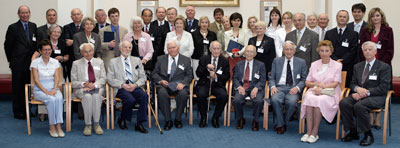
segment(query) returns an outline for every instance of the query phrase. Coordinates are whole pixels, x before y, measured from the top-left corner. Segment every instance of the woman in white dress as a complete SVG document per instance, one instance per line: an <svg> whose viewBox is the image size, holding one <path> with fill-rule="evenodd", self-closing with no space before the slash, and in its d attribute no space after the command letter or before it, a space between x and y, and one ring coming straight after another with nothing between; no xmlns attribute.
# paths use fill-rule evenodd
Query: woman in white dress
<svg viewBox="0 0 400 148"><path fill-rule="evenodd" d="M287 11L282 16L282 21L284 25L284 27L279 29L276 31L279 37L280 42L279 45L282 45L278 48L276 48L276 51L277 57L281 57L282 55L282 51L283 47L282 46L285 41L286 34L296 29L295 28L293 25L293 14L291 12Z"/></svg>

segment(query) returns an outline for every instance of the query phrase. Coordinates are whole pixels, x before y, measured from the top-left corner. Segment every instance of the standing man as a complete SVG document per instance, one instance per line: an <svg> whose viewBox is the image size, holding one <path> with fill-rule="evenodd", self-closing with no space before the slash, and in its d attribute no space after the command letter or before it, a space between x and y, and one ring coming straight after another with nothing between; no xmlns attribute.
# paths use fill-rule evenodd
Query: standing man
<svg viewBox="0 0 400 148"><path fill-rule="evenodd" d="M214 113L211 119L213 128L219 128L219 119L224 109L226 103L228 99L228 95L225 86L230 77L229 65L229 61L221 55L222 45L217 41L212 41L209 49L212 55L207 55L200 58L199 65L196 71L197 76L199 77L199 81L197 83L197 90L196 94L199 101L199 108L201 116L199 127L202 128L207 126L207 119L208 121L207 112L208 108L207 107L207 98L211 95L215 95L217 103ZM210 81L212 84L210 89Z"/></svg>
<svg viewBox="0 0 400 148"><path fill-rule="evenodd" d="M328 31L325 36L325 40L327 40L331 41L334 49L334 51L331 56L332 59L343 64L342 71L346 71L347 72L346 81L346 86L347 88L350 84L352 76L354 63L355 65L356 63L356 58L354 57L358 57L357 51L358 49L358 36L356 32L347 27L346 26L349 19L349 15L347 11L345 10L341 10L337 13L336 20L338 24L337 27L334 28Z"/></svg>
<svg viewBox="0 0 400 148"><path fill-rule="evenodd" d="M147 63L145 68L148 68L145 70L150 70L152 71L157 60L157 57L161 55L164 55L164 53L163 49L165 40L163 37L161 29L157 24L157 22L155 23L151 23L151 21L153 17L153 13L149 8L148 10L147 8L142 10L141 17L142 18L144 23L143 32L145 32L149 34L151 38L154 51L153 54L152 59L149 61Z"/></svg>
<svg viewBox="0 0 400 148"><path fill-rule="evenodd" d="M51 8L46 11L46 17L47 23L43 25L38 28L37 29L37 41L39 42L44 39L48 39L48 35L47 31L50 26L55 24L56 26L57 20L57 11L55 9ZM59 38L63 38L62 36Z"/></svg>
<svg viewBox="0 0 400 148"><path fill-rule="evenodd" d="M222 17L224 16L224 12L222 8L215 8L214 11L213 15L215 20L214 22L210 24L208 29L211 31L212 31L216 34L218 34L218 31L223 30L224 30L223 22L222 21Z"/></svg>
<svg viewBox="0 0 400 148"><path fill-rule="evenodd" d="M70 58L66 64L67 74L69 81L71 80L70 77L71 72L72 64L75 59L74 57L75 57L73 49L73 38L74 34L83 30L83 28L81 25L82 18L83 16L82 12L79 8L75 8L71 10L71 18L73 22L64 26L64 36L66 40L67 50L68 53Z"/></svg>
<svg viewBox="0 0 400 148"><path fill-rule="evenodd" d="M354 19L354 22L351 22L347 24L347 27L352 30L356 31L358 34L358 38L360 38L360 32L365 26L366 28L367 23L363 20L364 14L365 16L366 9L365 5L362 3L357 3L352 6L352 15Z"/></svg>
<svg viewBox="0 0 400 148"><path fill-rule="evenodd" d="M305 85L305 81L307 76L307 69L308 69L304 60L293 56L296 51L295 44L289 40L284 43L284 47L283 51L285 56L275 58L272 64L272 69L269 78L269 84L271 91L271 103L273 107L274 113L276 117L274 129L278 134L283 134L286 130L286 128L292 115L296 112L297 108L297 102L303 89ZM285 110L285 115L283 112L283 107Z"/></svg>
<svg viewBox="0 0 400 148"><path fill-rule="evenodd" d="M175 115L175 119L174 123L176 128L183 128L182 119L182 115L184 108L187 104L187 100L189 93L189 86L193 78L193 73L191 65L191 59L179 53L179 41L175 40L171 40L166 43L167 45L168 54L159 57L152 73L152 78L156 85L157 94L160 106L161 112L163 113L166 122L164 126L164 130L171 130L172 126L171 108L169 95L175 95L176 105Z"/></svg>
<svg viewBox="0 0 400 148"><path fill-rule="evenodd" d="M186 31L190 33L191 33L200 28L198 24L199 24L199 22L196 18L195 20L195 7L191 5L190 5L186 7L186 12L185 10L186 18L186 24L187 24L185 28Z"/></svg>
<svg viewBox="0 0 400 148"><path fill-rule="evenodd" d="M106 26L111 25L105 21L107 20L107 15L103 9L97 9L95 12L95 18L97 22L96 25L92 31L93 32L98 34L100 29L101 29Z"/></svg>
<svg viewBox="0 0 400 148"><path fill-rule="evenodd" d="M387 64L375 58L377 51L376 43L369 41L362 43L362 51L365 58L365 61L359 63L354 66L354 71L350 87L353 93L348 97L341 100L339 104L340 112L341 110L344 129L348 134L341 140L344 142L348 142L354 140L359 140L359 136L357 131L357 127L364 133L364 137L359 144L362 146L366 146L371 145L374 141L373 135L371 131L370 119L369 112L373 109L380 108L384 107L386 95L390 88L391 79L391 67ZM357 126L355 126L354 121L353 115L357 116Z"/></svg>
<svg viewBox="0 0 400 148"><path fill-rule="evenodd" d="M252 131L259 131L259 125L258 120L263 107L264 99L263 101L264 95L264 90L266 79L266 72L265 68L264 63L254 59L257 53L256 47L252 45L247 45L244 52L246 59L238 62L234 68L233 77L233 88L236 92L235 94L235 98L233 102L236 114L236 118L237 122L236 129L242 129L245 122L245 118L243 118L243 107L245 100L253 101L253 114Z"/></svg>
<svg viewBox="0 0 400 148"><path fill-rule="evenodd" d="M305 27L305 14L303 13L298 13L294 15L294 23L296 30L293 31L288 33L286 37L285 41L289 40L293 42L297 46L295 56L304 59L308 68L310 67L312 62L317 60L320 58L318 53L316 50L319 41L318 40L318 34Z"/></svg>
<svg viewBox="0 0 400 148"><path fill-rule="evenodd" d="M318 21L317 32L319 36L319 41L320 41L324 40L326 32L327 32L329 28L327 27L329 22L329 19L327 14L323 13L321 13L318 17Z"/></svg>
<svg viewBox="0 0 400 148"><path fill-rule="evenodd" d="M117 97L123 99L123 104L121 114L118 120L119 127L122 129L128 129L126 124L126 120L131 121L132 115L132 110L136 103L140 104L139 105L139 109L137 113L137 122L135 125L135 131L138 131L142 133L149 133L142 124L142 123L147 121L148 96L141 88L145 83L146 77L141 60L137 57L131 56L132 44L128 41L122 41L119 46L119 50L121 51L121 56L111 59L110 64L108 68L107 79L110 85L114 88L115 96L111 96L112 98Z"/></svg>
<svg viewBox="0 0 400 148"><path fill-rule="evenodd" d="M19 19L18 21L8 26L5 39L4 46L5 51L7 59L9 63L9 68L11 68L12 76L12 96L13 110L14 118L19 119L25 119L26 117L25 107L24 92L24 85L30 83L30 72L29 68L31 63L31 58L36 48L37 37L36 32L36 24L29 21L30 17L30 11L29 7L25 5L20 5L17 12Z"/></svg>
<svg viewBox="0 0 400 148"><path fill-rule="evenodd" d="M173 7L171 7L167 9L167 19L168 23L167 21L164 25L168 26L165 28L168 30L165 30L165 35L169 32L173 31L175 30L174 23L177 16L177 9Z"/></svg>
<svg viewBox="0 0 400 148"><path fill-rule="evenodd" d="M318 33L317 20L317 18L315 14L313 13L307 16L307 25L309 29L317 33Z"/></svg>
<svg viewBox="0 0 400 148"><path fill-rule="evenodd" d="M105 27L100 30L99 33L101 39L102 45L103 55L102 59L103 59L105 63L105 64L106 69L108 65L110 60L115 57L119 57L120 55L119 45L124 36L128 33L128 30L122 26L119 26L119 22L120 14L118 9L116 8L110 8L108 12L108 16L110 20L111 24L111 25ZM114 40L113 40L109 42L104 42L104 37L105 32L112 33L114 34Z"/></svg>

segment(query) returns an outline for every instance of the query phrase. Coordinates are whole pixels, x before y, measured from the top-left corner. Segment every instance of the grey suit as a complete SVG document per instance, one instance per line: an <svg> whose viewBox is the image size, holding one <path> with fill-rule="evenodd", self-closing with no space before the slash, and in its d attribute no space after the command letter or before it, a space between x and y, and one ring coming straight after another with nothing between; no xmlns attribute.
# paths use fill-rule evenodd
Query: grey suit
<svg viewBox="0 0 400 148"><path fill-rule="evenodd" d="M293 86L286 85L280 85L278 84L282 76L282 72L288 71L283 69L285 62L285 56L274 59L272 65L272 69L269 78L269 87L276 87L279 91L271 97L271 103L273 107L276 120L275 119L277 127L281 127L287 125L292 115L297 109L297 102L302 91L305 85L305 81L307 76L307 68L306 64L304 60L300 58L294 57L293 60L292 74ZM293 87L297 87L300 93L293 95L288 94ZM284 116L283 112L283 104L285 104L285 109L286 111Z"/></svg>
<svg viewBox="0 0 400 148"><path fill-rule="evenodd" d="M233 77L233 89L235 89L235 98L233 101L236 113L236 117L235 117L237 121L243 118L243 104L247 96L250 96L250 94L254 87L258 87L258 92L255 98L251 99L254 103L254 116L253 120L259 121L258 120L259 116L261 112L263 106L264 90L266 79L266 72L265 68L264 63L261 62L257 60L253 59L253 65L251 77L252 77L249 87L246 91L245 95L241 95L238 91L238 87L243 86L243 80L245 69L245 67L247 60L245 60L238 62L234 68Z"/></svg>
<svg viewBox="0 0 400 148"><path fill-rule="evenodd" d="M177 64L177 68L173 76L169 79L168 70L168 55L163 55L158 57L157 62L154 69L152 73L152 77L153 81L157 84L162 80L166 80L170 83L175 82L179 82L185 85L184 89L179 91L173 91L170 89L161 85L157 86L157 93L158 99L160 103L160 108L165 118L165 121L171 121L171 117L170 102L169 95L176 95L175 99L177 104L176 112L175 117L176 120L181 121L181 116L185 106L186 106L189 92L189 85L193 78L193 73L191 65L191 59L181 54L178 54L179 58Z"/></svg>
<svg viewBox="0 0 400 148"><path fill-rule="evenodd" d="M318 52L316 50L319 41L318 36L318 34L313 31L312 31L307 28L306 28L296 48L296 51L295 56L300 58L304 59L308 68L311 66L311 63L319 59L320 59ZM297 39L297 30L293 30L295 31L289 32L286 36L286 37L285 41L289 40L293 42L294 43L296 43Z"/></svg>
<svg viewBox="0 0 400 148"><path fill-rule="evenodd" d="M73 40L73 47L74 55L75 59L79 59L83 56L80 53L80 51L79 46L84 43L92 43L94 46L94 57L102 57L101 40L99 35L95 33L92 32L91 35L91 39L92 40L88 41L84 31L80 32L79 32L75 34L74 33Z"/></svg>
<svg viewBox="0 0 400 148"><path fill-rule="evenodd" d="M84 88L83 83L88 82L88 70L86 67L87 64L84 58L79 59L75 61L74 60L71 72L71 80L73 91L75 96L82 99L82 105L84 113L85 123L87 125L91 125L91 118L93 117L93 122L99 122L101 110L102 96L104 91L104 87L106 80L106 74L103 61L100 59L92 58L91 63L94 71L95 77L95 83L96 89L88 92L84 92L83 89Z"/></svg>
<svg viewBox="0 0 400 148"><path fill-rule="evenodd" d="M353 113L357 116L358 126L363 133L364 133L370 130L371 126L369 122L370 121L368 112L373 109L380 108L385 104L385 98L387 93L390 88L391 76L391 67L387 64L379 60L375 60L375 62L372 66L370 71L364 84L361 84L364 70L366 66L366 61L361 62L355 65L353 71L353 76L350 85L351 90L355 91L357 87L362 87L369 90L369 96L358 101L354 100L351 95L348 97L341 100L339 104L340 111L342 112L342 117L345 130L355 129L354 121L353 117Z"/></svg>

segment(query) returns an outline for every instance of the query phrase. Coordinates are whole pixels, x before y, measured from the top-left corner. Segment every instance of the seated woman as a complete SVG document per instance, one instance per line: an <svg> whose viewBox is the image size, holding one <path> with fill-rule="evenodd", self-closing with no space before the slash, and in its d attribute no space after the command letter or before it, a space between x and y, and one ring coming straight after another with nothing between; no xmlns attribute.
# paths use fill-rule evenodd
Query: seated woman
<svg viewBox="0 0 400 148"><path fill-rule="evenodd" d="M60 64L57 60L50 57L52 53L52 47L51 42L47 39L40 41L39 44L39 51L42 56L32 61L30 68L32 72L35 85L33 90L33 94L35 99L41 101L45 104L48 112L48 116L50 127L49 133L51 137L64 137L65 135L61 127L61 123L63 123L63 101L64 103L63 97L60 91L57 86L59 82L60 77Z"/></svg>
<svg viewBox="0 0 400 148"><path fill-rule="evenodd" d="M301 141L304 142L314 143L319 139L318 134L318 129L323 116L328 122L332 122L337 112L338 108L339 101L339 97L341 90L340 88L342 64L335 61L330 58L330 57L334 50L331 42L327 40L319 42L317 49L320 55L321 59L313 62L310 68L309 73L306 80L306 86L310 88L305 94L301 108L303 110L301 114L301 118L304 118L306 115L307 125L307 133L301 137ZM334 95L332 96L321 93L324 88L334 88Z"/></svg>

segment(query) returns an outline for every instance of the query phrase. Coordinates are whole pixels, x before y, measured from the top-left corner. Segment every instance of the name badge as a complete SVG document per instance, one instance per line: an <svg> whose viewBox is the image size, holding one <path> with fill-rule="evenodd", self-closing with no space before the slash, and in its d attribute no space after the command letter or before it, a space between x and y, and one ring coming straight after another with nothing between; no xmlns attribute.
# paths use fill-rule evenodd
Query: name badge
<svg viewBox="0 0 400 148"><path fill-rule="evenodd" d="M218 70L216 73L220 75L223 73L222 70Z"/></svg>
<svg viewBox="0 0 400 148"><path fill-rule="evenodd" d="M377 80L377 76L375 75L370 75L369 78L369 80Z"/></svg>
<svg viewBox="0 0 400 148"><path fill-rule="evenodd" d="M301 46L300 45L300 50L304 52L306 52L307 49L305 47Z"/></svg>
<svg viewBox="0 0 400 148"><path fill-rule="evenodd" d="M151 41L154 41L156 39L153 37L151 37Z"/></svg>
<svg viewBox="0 0 400 148"><path fill-rule="evenodd" d="M300 74L297 74L296 78L299 79L301 78Z"/></svg>
<svg viewBox="0 0 400 148"><path fill-rule="evenodd" d="M256 46L260 46L262 41L257 41L256 44Z"/></svg>
<svg viewBox="0 0 400 148"><path fill-rule="evenodd" d="M348 47L349 45L350 44L346 42L342 42L342 46L344 47Z"/></svg>
<svg viewBox="0 0 400 148"><path fill-rule="evenodd" d="M172 40L177 40L177 36L173 37L172 36Z"/></svg>
<svg viewBox="0 0 400 148"><path fill-rule="evenodd" d="M139 37L141 38L138 40L145 42L147 40L143 37Z"/></svg>
<svg viewBox="0 0 400 148"><path fill-rule="evenodd" d="M258 79L260 78L260 75L256 73L254 76L257 80Z"/></svg>
<svg viewBox="0 0 400 148"><path fill-rule="evenodd" d="M382 45L378 43L377 45L376 43L376 48L380 50L382 46Z"/></svg>
<svg viewBox="0 0 400 148"><path fill-rule="evenodd" d="M197 29L191 29L190 33L191 32L193 32Z"/></svg>
<svg viewBox="0 0 400 148"><path fill-rule="evenodd" d="M264 52L264 49L263 48L259 48L258 47L257 52L262 53Z"/></svg>
<svg viewBox="0 0 400 148"><path fill-rule="evenodd" d="M178 65L178 69L179 67L181 70L185 70L184 69L183 65Z"/></svg>
<svg viewBox="0 0 400 148"><path fill-rule="evenodd" d="M205 40L207 39L203 40L204 45L205 44L209 44L209 40Z"/></svg>
<svg viewBox="0 0 400 148"><path fill-rule="evenodd" d="M93 69L96 70L100 70L100 67L98 66L94 66Z"/></svg>
<svg viewBox="0 0 400 148"><path fill-rule="evenodd" d="M36 41L36 37L34 35L32 38L32 41Z"/></svg>
<svg viewBox="0 0 400 148"><path fill-rule="evenodd" d="M232 39L236 42L238 42L238 38L236 37L235 37Z"/></svg>
<svg viewBox="0 0 400 148"><path fill-rule="evenodd" d="M56 54L61 54L61 50L57 49L53 52Z"/></svg>
<svg viewBox="0 0 400 148"><path fill-rule="evenodd" d="M95 40L94 39L90 39L90 42L93 44L95 44Z"/></svg>

